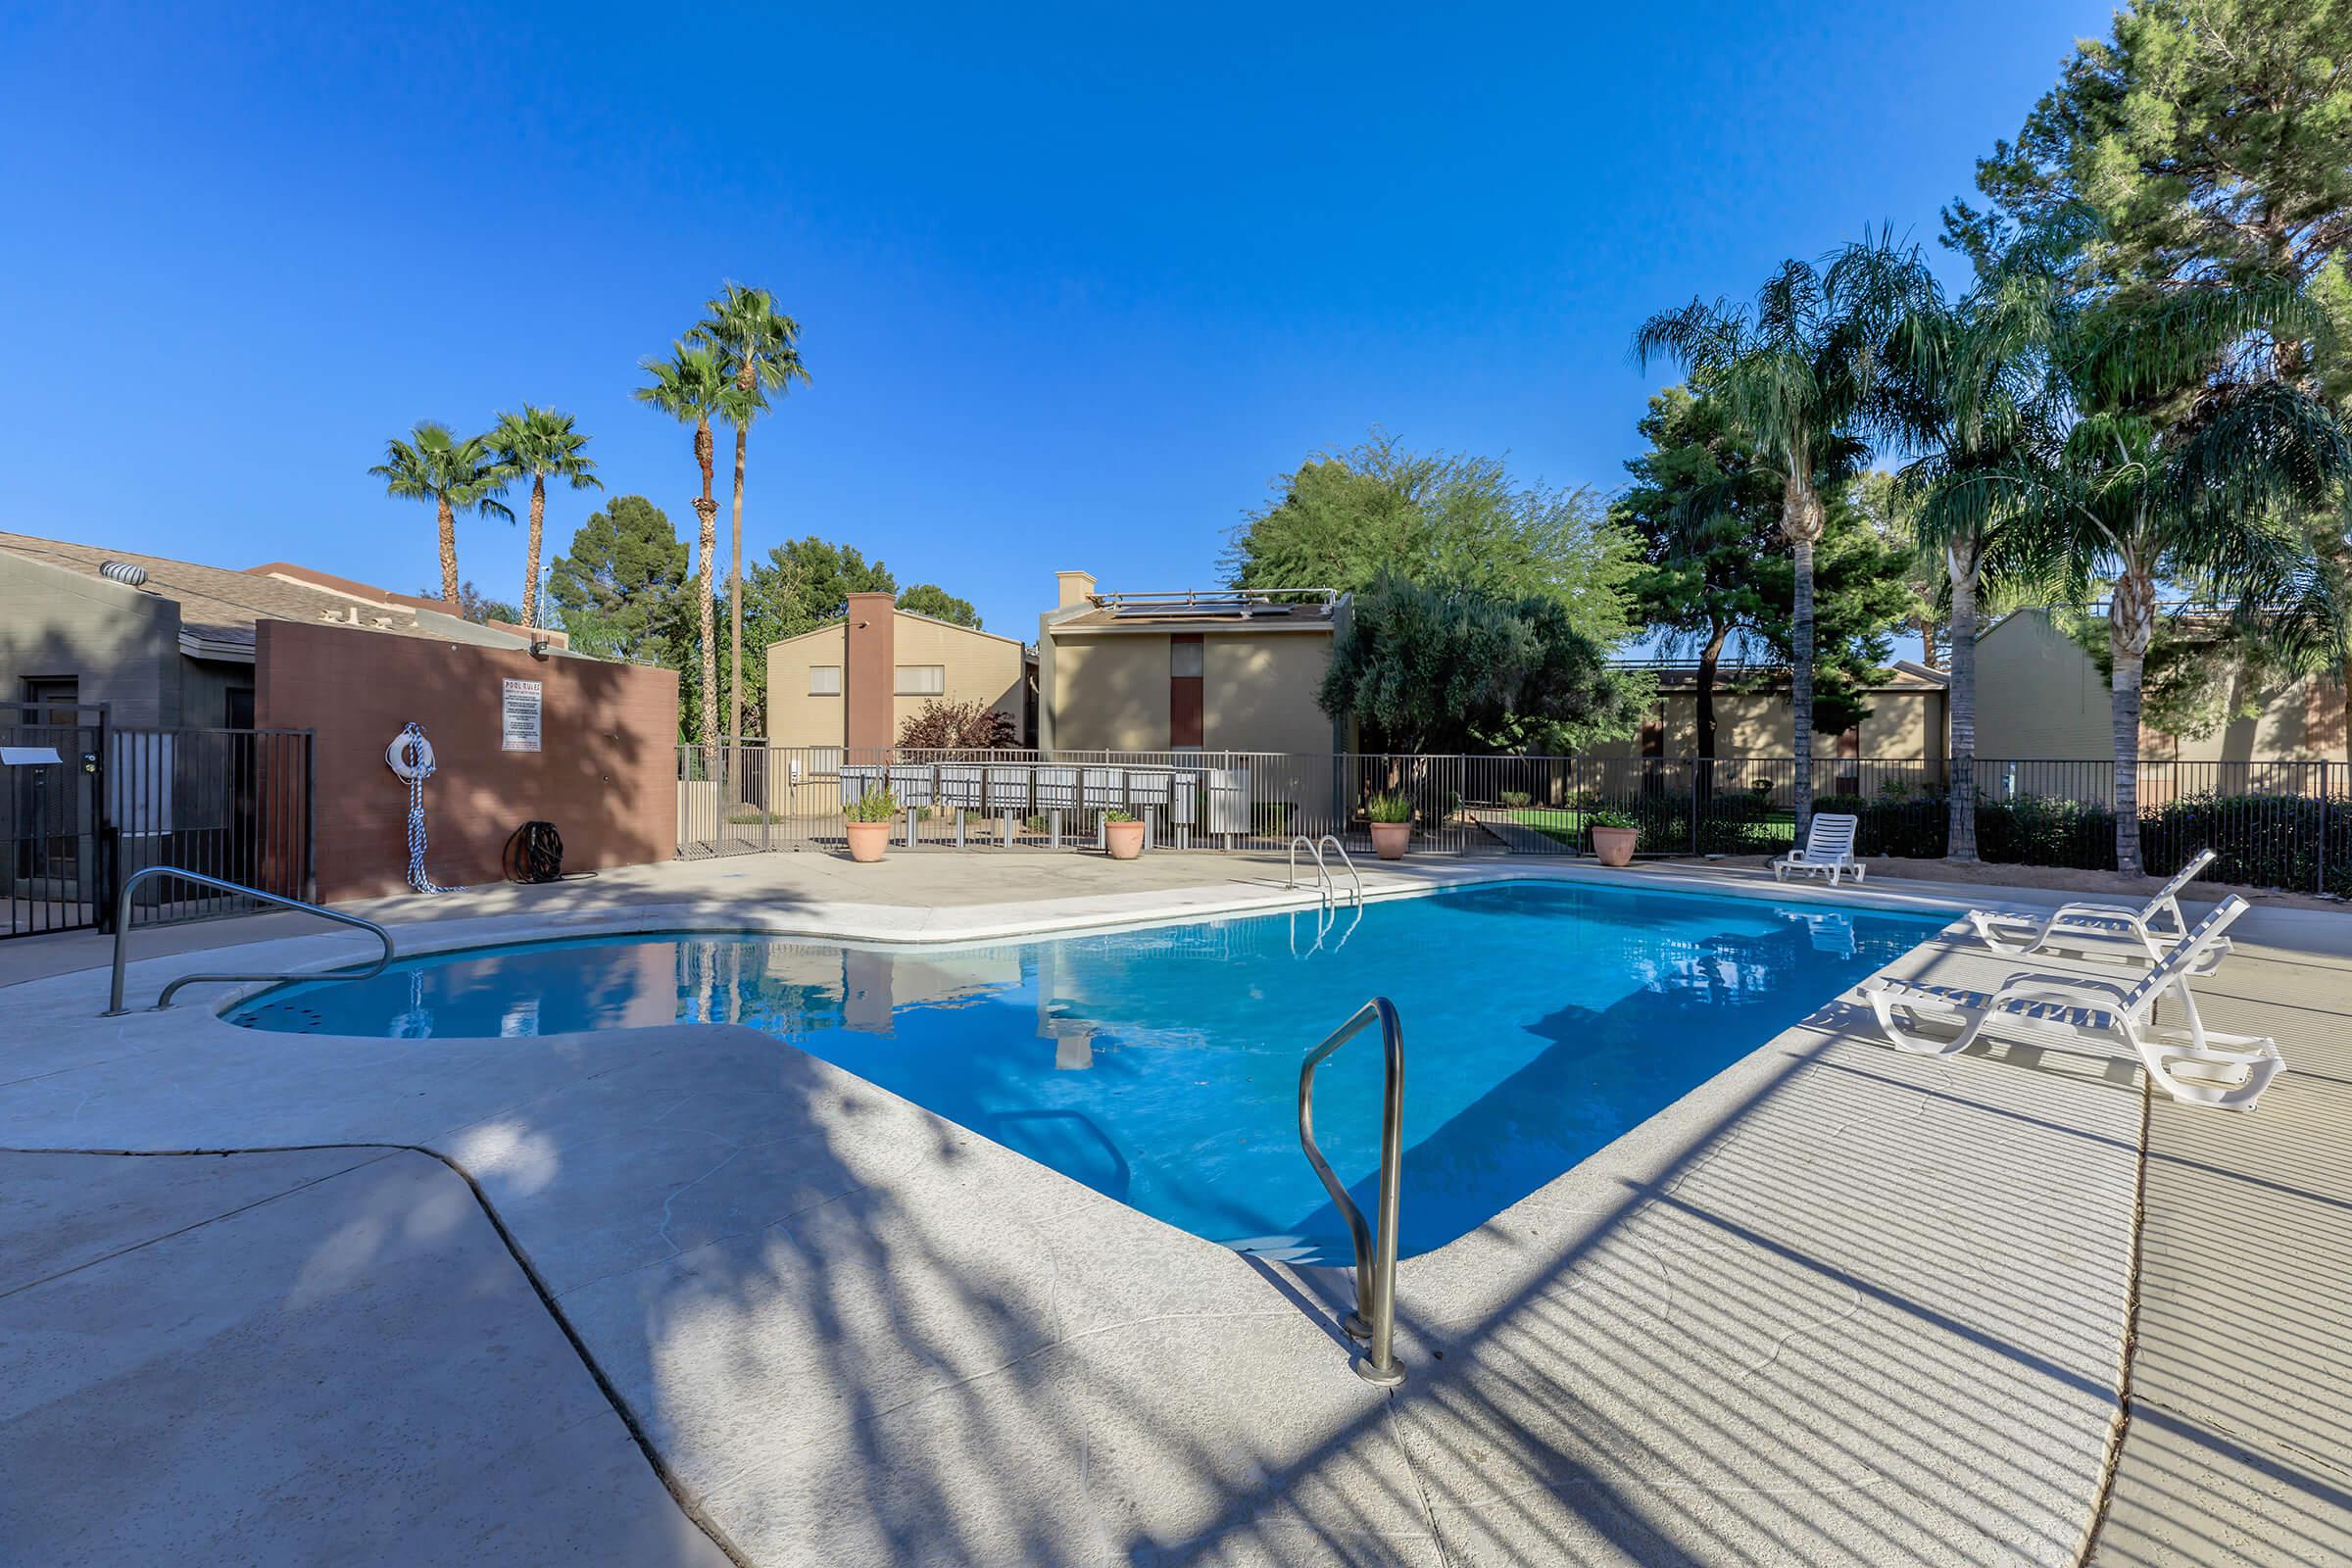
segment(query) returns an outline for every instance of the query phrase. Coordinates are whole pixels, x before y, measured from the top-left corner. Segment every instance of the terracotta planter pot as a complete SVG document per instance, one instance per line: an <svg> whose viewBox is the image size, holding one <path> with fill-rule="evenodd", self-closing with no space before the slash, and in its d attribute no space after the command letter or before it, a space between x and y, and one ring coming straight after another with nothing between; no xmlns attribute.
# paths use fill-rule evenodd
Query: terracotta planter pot
<svg viewBox="0 0 2352 1568"><path fill-rule="evenodd" d="M1596 858L1605 866L1627 866L1633 858L1639 836L1639 829L1594 826L1590 830Z"/></svg>
<svg viewBox="0 0 2352 1568"><path fill-rule="evenodd" d="M869 863L882 860L894 825L886 821L870 822L850 822L845 824L851 857L854 861Z"/></svg>
<svg viewBox="0 0 2352 1568"><path fill-rule="evenodd" d="M1399 860L1405 856L1412 825L1408 822L1371 822L1369 826L1372 843L1378 857L1381 860Z"/></svg>
<svg viewBox="0 0 2352 1568"><path fill-rule="evenodd" d="M1138 858L1143 849L1146 823L1140 820L1128 822L1112 821L1103 823L1107 852L1110 858L1119 860L1132 860Z"/></svg>

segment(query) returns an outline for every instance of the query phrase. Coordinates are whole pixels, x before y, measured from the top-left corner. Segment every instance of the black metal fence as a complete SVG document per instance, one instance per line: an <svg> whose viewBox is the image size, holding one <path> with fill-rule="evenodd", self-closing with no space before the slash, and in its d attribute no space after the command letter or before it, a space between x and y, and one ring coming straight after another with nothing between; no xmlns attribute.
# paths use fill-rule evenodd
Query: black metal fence
<svg viewBox="0 0 2352 1568"><path fill-rule="evenodd" d="M315 886L312 736L306 731L122 727L110 724L102 705L0 704L0 938L111 926L123 879L147 865L177 866L289 896L308 897ZM142 885L129 915L136 926L248 911L256 901L164 878Z"/></svg>
<svg viewBox="0 0 2352 1568"><path fill-rule="evenodd" d="M868 791L889 788L900 808L893 833L906 846L1071 849L1099 845L1104 812L1123 811L1146 820L1152 848L1283 851L1295 835L1336 834L1355 855L1370 853L1367 807L1377 794L1403 795L1414 812L1413 853L1450 855L1585 854L1595 818L1631 821L1642 855L1772 855L1794 846L1796 763L1788 758L1594 758L1152 752L849 750L740 745L680 750L679 856L686 858L844 845L842 808ZM2141 761L2136 786L2143 864L2161 874L2208 845L2221 853L2214 879L2352 895L2352 769L2331 761ZM2114 868L2114 773L2111 761L1981 759L1975 764L1979 852L1985 860L2096 869ZM1944 759L1825 758L1811 761L1814 809L1855 813L1862 854L1934 858L1945 855L1951 774Z"/></svg>

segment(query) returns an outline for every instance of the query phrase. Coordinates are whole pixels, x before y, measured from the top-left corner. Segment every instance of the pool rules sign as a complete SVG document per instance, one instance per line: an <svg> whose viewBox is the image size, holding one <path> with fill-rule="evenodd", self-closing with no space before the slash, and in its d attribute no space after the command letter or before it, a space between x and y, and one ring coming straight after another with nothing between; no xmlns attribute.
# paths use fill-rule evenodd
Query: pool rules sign
<svg viewBox="0 0 2352 1568"><path fill-rule="evenodd" d="M506 679L503 683L502 725L502 752L541 752L542 718L542 683L534 680Z"/></svg>

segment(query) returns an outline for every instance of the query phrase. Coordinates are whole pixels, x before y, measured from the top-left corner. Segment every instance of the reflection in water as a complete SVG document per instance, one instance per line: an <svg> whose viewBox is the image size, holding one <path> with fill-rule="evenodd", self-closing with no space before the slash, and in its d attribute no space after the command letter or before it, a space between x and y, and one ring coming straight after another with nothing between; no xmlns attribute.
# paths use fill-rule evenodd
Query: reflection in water
<svg viewBox="0 0 2352 1568"><path fill-rule="evenodd" d="M316 1032L475 1037L544 1035L689 1020L740 1024L772 1034L1118 1199L1203 1236L1263 1251L1338 1260L1349 1254L1344 1229L1297 1147L1296 1095L1299 1056L1372 994L1390 995L1404 1020L1408 1065L1402 1250L1422 1251L1475 1227L1926 936L1937 920L1536 883L1515 883L1355 908L955 950L856 947L759 937L650 937L553 944L403 964L371 980L283 989L237 1014L251 1027ZM1319 1075L1317 1124L1328 1155L1368 1205L1377 1156L1379 1053L1344 1051Z"/></svg>

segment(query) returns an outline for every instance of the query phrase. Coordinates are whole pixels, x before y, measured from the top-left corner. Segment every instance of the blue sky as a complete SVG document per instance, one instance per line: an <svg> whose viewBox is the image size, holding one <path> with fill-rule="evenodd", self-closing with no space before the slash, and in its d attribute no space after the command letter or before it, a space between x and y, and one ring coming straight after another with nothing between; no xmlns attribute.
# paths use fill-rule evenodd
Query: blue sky
<svg viewBox="0 0 2352 1568"><path fill-rule="evenodd" d="M976 601L992 628L1031 635L1057 567L1086 566L1111 587L1163 588L1210 581L1229 528L1303 457L1384 426L1411 445L1506 455L1522 476L1614 488L1647 391L1625 347L1641 316L1698 294L1746 293L1783 255L1815 255L1880 221L1926 239L1993 138L2012 134L2077 36L2105 31L2105 5L1993 4L1379 8L361 8L10 6L0 18L0 526L238 566L280 557L407 590L437 578L430 509L387 499L364 470L416 418L475 429L527 399L576 414L611 491L648 493L689 533L696 477L686 433L629 400L638 359L663 350L724 277L769 286L800 320L813 381L753 431L746 557L806 531L845 541ZM521 530L462 521L461 567L488 592L519 596ZM556 549L595 502L564 491L550 500Z"/></svg>

